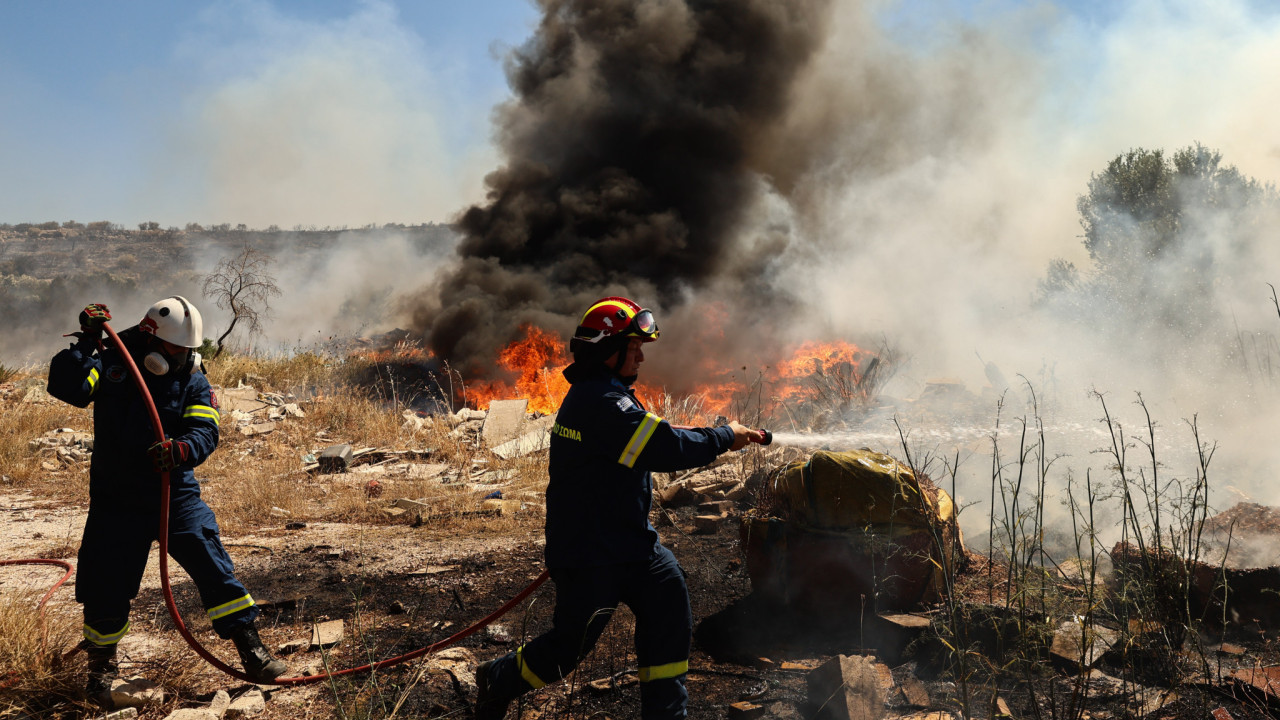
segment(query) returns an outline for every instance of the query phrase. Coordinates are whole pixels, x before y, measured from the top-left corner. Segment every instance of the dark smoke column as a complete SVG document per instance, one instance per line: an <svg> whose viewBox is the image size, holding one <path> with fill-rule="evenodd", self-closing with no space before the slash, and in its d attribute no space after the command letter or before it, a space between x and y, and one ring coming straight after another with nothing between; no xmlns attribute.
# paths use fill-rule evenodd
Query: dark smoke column
<svg viewBox="0 0 1280 720"><path fill-rule="evenodd" d="M750 164L785 111L791 83L821 42L827 0L541 0L543 18L535 36L508 60L508 76L516 97L497 112L499 139L507 164L487 177L488 201L461 214L460 267L437 282L415 313L415 323L437 355L450 361L468 377L484 376L497 350L517 337L520 323L530 322L563 332L589 302L605 294L628 293L670 310L683 296L728 271L726 260L742 215L760 195L762 169ZM734 273L751 265L737 256ZM750 293L752 278L744 278L743 293Z"/></svg>

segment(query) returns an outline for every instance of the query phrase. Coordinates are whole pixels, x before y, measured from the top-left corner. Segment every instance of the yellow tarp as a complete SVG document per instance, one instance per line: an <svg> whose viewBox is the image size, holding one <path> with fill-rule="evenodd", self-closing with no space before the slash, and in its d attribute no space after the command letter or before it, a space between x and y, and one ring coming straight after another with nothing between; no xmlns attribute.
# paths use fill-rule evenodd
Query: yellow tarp
<svg viewBox="0 0 1280 720"><path fill-rule="evenodd" d="M804 528L841 531L876 529L914 530L931 527L930 517L945 523L953 520L954 508L947 493L938 490L936 499L929 493L924 493L912 470L889 455L868 450L840 452L817 451L808 460L792 462L781 471L775 481L776 514Z"/></svg>

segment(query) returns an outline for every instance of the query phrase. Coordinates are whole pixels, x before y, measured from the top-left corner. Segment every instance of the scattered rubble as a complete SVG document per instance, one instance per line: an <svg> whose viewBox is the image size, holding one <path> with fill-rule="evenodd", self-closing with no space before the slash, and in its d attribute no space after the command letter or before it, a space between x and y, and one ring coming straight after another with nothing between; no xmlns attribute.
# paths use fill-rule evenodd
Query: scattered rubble
<svg viewBox="0 0 1280 720"><path fill-rule="evenodd" d="M28 442L28 446L40 455L51 458L42 462L42 466L45 470L54 471L66 466L89 461L93 452L94 437L91 433L79 432L69 428L58 428Z"/></svg>

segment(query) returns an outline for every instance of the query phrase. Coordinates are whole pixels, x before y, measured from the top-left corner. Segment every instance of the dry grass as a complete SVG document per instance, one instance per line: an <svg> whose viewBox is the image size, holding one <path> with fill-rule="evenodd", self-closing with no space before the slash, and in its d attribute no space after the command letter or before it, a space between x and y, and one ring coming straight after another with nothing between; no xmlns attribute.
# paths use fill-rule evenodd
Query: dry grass
<svg viewBox="0 0 1280 720"><path fill-rule="evenodd" d="M9 592L0 597L0 717L21 717L23 712L32 717L43 717L42 712L55 707L66 707L77 702L75 689L79 683L80 663L62 661L62 652L74 646L80 633L78 618L64 613L42 613L36 608L42 592Z"/></svg>
<svg viewBox="0 0 1280 720"><path fill-rule="evenodd" d="M25 370L14 376L11 382L0 386L0 490L23 490L66 497L69 501L87 499L87 470L79 468L63 468L53 471L45 469L41 463L57 459L47 451L42 452L30 446L32 440L56 428L71 428L78 431L92 432L92 411L72 407L43 394L45 379L43 371ZM83 476L83 482L68 482L66 475ZM34 401L25 400L30 392Z"/></svg>

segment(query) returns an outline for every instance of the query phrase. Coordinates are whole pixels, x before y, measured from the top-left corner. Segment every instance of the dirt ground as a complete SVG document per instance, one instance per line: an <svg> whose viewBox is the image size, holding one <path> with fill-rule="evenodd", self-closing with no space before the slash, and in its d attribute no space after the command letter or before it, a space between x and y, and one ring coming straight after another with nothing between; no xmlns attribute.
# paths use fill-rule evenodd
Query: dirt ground
<svg viewBox="0 0 1280 720"><path fill-rule="evenodd" d="M403 654L446 638L491 612L534 580L542 570L540 518L528 517L511 529L462 536L447 524L364 525L285 522L224 538L242 580L264 609L259 623L264 639L290 666L289 676L350 667ZM689 678L691 718L761 717L816 718L806 685L809 672L837 654L874 653L856 623L840 617L797 617L759 604L752 594L733 520L713 532L696 532L693 506L655 509L653 521L687 573L696 628ZM271 689L262 719L273 720L313 717L469 717L474 694L473 663L507 652L548 627L555 591L549 582L518 608L446 651L386 669L313 684ZM639 708L630 613L622 608L592 655L570 679L527 695L509 717L637 718ZM85 511L23 494L0 495L0 558L60 556L73 562ZM179 655L189 657L166 612L160 589L156 551L134 607L131 632L122 643L124 673L145 675ZM907 717L927 711L957 711L960 688L932 669L885 657L885 717ZM1266 705L1230 684L1184 685L1175 700L1148 714L1154 718L1205 717L1207 710L1223 706L1236 719L1269 717ZM220 688L237 695L248 687L193 659L194 670L171 701L140 716L160 718L176 707L201 707ZM172 586L188 627L220 657L236 665L231 645L214 637L201 614L193 585L175 565ZM0 593L22 590L44 591L60 574L53 568L0 568ZM1243 655L1227 660L1237 666L1275 664L1275 638L1232 638L1245 646ZM343 641L323 652L306 648L314 624L339 619L346 623ZM1015 684L999 689L1014 717L1036 717L1029 695ZM1126 700L1111 698L1079 717L1133 717ZM55 595L47 611L79 617L71 581ZM1040 717L1067 717L1060 708L1040 708ZM731 706L746 702L758 714L744 714ZM992 710L980 707L973 716L992 717Z"/></svg>
<svg viewBox="0 0 1280 720"><path fill-rule="evenodd" d="M532 520L518 533L470 537L451 534L447 528L310 523L301 528L265 527L253 533L222 538L236 563L237 574L264 610L258 623L265 641L290 665L290 676L352 666L402 654L446 638L480 619L527 586L542 572L540 522ZM333 707L335 694L347 707L402 702L400 713L414 717L467 716L474 692L470 663L503 654L548 627L555 589L549 581L521 606L457 645L466 652L452 653L443 665L420 659L378 672L374 680L367 675L272 690L264 718L298 718ZM525 697L520 717L638 717L631 614L623 607L595 651L570 682L560 683ZM750 592L734 533L694 534L690 509L672 509L673 526L658 514L665 539L688 573L695 620L714 615ZM719 662L700 649L692 656L689 680L692 717L725 717L728 704L747 698L779 704L778 717L789 715L781 706L804 701L804 675L820 658L811 652L788 670ZM85 509L62 506L23 494L0 495L0 544L5 558L62 556L73 563ZM144 673L181 642L167 614L160 588L158 552L154 548L141 591L133 607L131 630L121 644L123 674ZM194 587L175 564L171 568L175 597L189 628L220 658L237 665L232 647L214 637L200 611ZM43 591L61 575L57 567L35 566L0 569L0 591ZM235 692L244 686L206 666L181 703L196 707L219 687ZM344 641L324 654L304 648L313 623L344 619ZM78 615L73 578L50 601L47 612Z"/></svg>
<svg viewBox="0 0 1280 720"><path fill-rule="evenodd" d="M237 573L265 610L258 622L265 640L275 649L308 638L312 622L346 619L346 640L327 657L304 650L281 656L290 664L290 675L318 671L324 661L339 668L399 655L443 639L491 612L535 579L541 571L541 539L508 536L460 537L404 525L368 527L323 523L292 530L276 527L224 540L237 565ZM692 535L692 524L673 510L678 525L663 529L688 574L695 618L710 616L744 595L748 589L734 538ZM765 673L753 667L717 663L703 652L694 652L689 683L693 717L724 717L726 704L745 698L803 700L803 673L816 661L784 672ZM630 648L631 616L624 608L574 680L609 687L574 693L572 716L637 717L638 697ZM5 557L48 556L50 539L65 539L66 559L73 561L84 511L43 502L26 495L2 495L0 506L9 517L0 530ZM393 697L406 688L403 711L414 717L465 714L475 692L466 668L418 677L426 662L414 661L382 672L378 693ZM161 596L158 553L155 549L134 610L131 631L122 644L124 673L143 670L171 649L175 636ZM549 626L554 589L549 581L524 605L458 645L478 660L500 655ZM299 710L332 704L335 690L325 683L274 690L265 718L300 718ZM189 627L222 659L234 662L234 653L226 642L215 640L199 613L194 587L175 566L172 586ZM60 576L56 567L7 568L0 589L42 589ZM564 683L525 697L521 717L535 717L568 709ZM234 691L238 683L209 669L188 698L194 703L221 686ZM77 613L72 580L50 601L49 613ZM366 678L340 681L337 693L352 700L373 693Z"/></svg>

